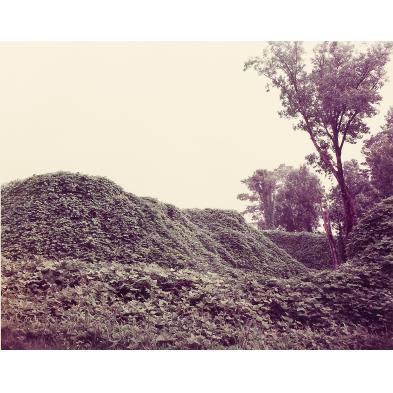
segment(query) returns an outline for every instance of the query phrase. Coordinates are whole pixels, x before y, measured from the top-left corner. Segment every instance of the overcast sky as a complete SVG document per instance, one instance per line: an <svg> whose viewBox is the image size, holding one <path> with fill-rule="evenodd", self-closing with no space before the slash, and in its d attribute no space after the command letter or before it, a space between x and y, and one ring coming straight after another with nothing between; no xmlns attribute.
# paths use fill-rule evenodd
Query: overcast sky
<svg viewBox="0 0 393 393"><path fill-rule="evenodd" d="M266 81L251 71L242 72L243 63L250 57L260 54L264 43L0 43L0 83L1 183L34 175L62 170L108 177L135 195L154 197L181 207L207 207L243 210L246 204L236 199L237 194L246 191L240 181L259 168L273 169L281 163L297 166L303 163L305 155L312 153L312 147L305 133L292 131L291 121L280 119L277 114L280 104L277 92L266 93L264 87ZM378 131L388 107L393 105L393 82L386 84L382 92L384 99L380 107L381 113L369 122L374 132ZM360 157L361 144L344 147L344 159ZM389 74L393 80L393 62L388 67Z"/></svg>

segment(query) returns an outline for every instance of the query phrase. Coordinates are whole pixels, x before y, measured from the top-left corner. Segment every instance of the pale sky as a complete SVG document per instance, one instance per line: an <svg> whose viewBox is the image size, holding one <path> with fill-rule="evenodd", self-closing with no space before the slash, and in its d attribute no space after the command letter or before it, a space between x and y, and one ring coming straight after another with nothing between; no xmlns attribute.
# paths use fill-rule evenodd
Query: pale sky
<svg viewBox="0 0 393 393"><path fill-rule="evenodd" d="M236 199L237 194L247 191L240 181L259 168L273 169L282 163L298 167L313 149L305 133L293 131L290 121L278 118L280 104L277 92L265 93L265 80L252 71L242 72L244 60L261 53L264 42L236 43L183 43L0 43L0 83L1 183L59 170L106 176L128 191L140 196L150 196L183 208L217 208L243 210L246 204ZM393 81L382 89L383 100L380 114L369 122L374 132L378 131L388 107L393 105ZM344 159L360 158L360 144L344 148ZM393 62L388 65L388 73L393 80Z"/></svg>

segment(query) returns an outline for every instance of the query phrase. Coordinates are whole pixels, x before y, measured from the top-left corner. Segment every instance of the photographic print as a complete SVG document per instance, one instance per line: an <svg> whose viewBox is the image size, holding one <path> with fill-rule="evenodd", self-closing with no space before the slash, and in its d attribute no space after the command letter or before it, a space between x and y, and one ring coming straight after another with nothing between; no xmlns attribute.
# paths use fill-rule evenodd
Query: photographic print
<svg viewBox="0 0 393 393"><path fill-rule="evenodd" d="M1 346L3 350L55 349L66 350L340 350L393 349L393 42L301 41L255 42L1 42L0 47L0 112L3 144L1 158Z"/></svg>

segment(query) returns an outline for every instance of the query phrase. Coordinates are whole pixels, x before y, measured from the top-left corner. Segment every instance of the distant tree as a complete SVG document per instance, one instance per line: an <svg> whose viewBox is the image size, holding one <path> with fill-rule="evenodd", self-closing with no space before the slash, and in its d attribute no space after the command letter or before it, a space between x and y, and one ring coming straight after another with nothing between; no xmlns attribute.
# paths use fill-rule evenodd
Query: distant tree
<svg viewBox="0 0 393 393"><path fill-rule="evenodd" d="M246 207L245 214L250 214L253 221L260 229L275 229L280 228L289 231L314 231L318 225L320 215L319 208L323 192L319 179L308 170L306 166L301 166L298 170L282 164L273 171L263 170L258 170L250 177L242 181L249 188L250 193L240 194L238 198L245 201L249 201L254 203Z"/></svg>
<svg viewBox="0 0 393 393"><path fill-rule="evenodd" d="M245 214L250 214L253 221L260 229L271 229L275 228L274 211L275 196L278 185L278 180L273 171L263 170L256 170L252 176L241 181L249 188L250 193L245 193L238 195L238 199L245 201L249 201L254 203L246 207Z"/></svg>
<svg viewBox="0 0 393 393"><path fill-rule="evenodd" d="M354 201L345 178L342 160L342 152L345 142L354 143L370 130L364 119L374 116L377 112L376 106L381 100L380 90L385 81L385 66L389 60L392 43L378 43L367 46L363 52L356 52L354 46L347 43L325 42L316 46L311 63L311 71L307 71L303 60L304 50L301 42L272 42L261 57L252 58L245 63L245 69L254 68L259 75L263 75L269 79L271 85L279 90L283 109L279 113L282 117L296 119L295 129L304 130L309 136L317 153L307 156L310 163L315 165L322 171L334 176L339 187L344 213L344 231L347 236L356 222L356 210Z"/></svg>
<svg viewBox="0 0 393 393"><path fill-rule="evenodd" d="M282 187L277 191L276 204L276 221L277 225L288 231L304 231L311 232L316 230L319 224L320 212L320 206L323 194L323 189L318 178L309 171L307 167L304 165L297 169L291 170L286 177Z"/></svg>
<svg viewBox="0 0 393 393"><path fill-rule="evenodd" d="M365 157L366 163L369 168L371 182L377 191L381 199L393 195L393 106L388 112L385 118L385 125L383 126L381 131L364 142L362 151Z"/></svg>

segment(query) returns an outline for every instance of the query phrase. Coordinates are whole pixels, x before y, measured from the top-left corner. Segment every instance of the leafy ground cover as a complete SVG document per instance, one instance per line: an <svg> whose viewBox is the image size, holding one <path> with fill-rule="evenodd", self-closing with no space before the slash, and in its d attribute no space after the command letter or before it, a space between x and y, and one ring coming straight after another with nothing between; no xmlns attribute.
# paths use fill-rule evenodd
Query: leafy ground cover
<svg viewBox="0 0 393 393"><path fill-rule="evenodd" d="M353 232L349 241L347 253L350 258L360 259L365 263L373 263L376 258L381 257L393 263L393 196L385 199L374 207L370 212L363 217Z"/></svg>
<svg viewBox="0 0 393 393"><path fill-rule="evenodd" d="M302 263L309 268L321 270L326 269L331 267L331 258L329 250L329 246L325 235L321 234L305 232L288 232L276 230L264 230L263 234L294 258Z"/></svg>
<svg viewBox="0 0 393 393"><path fill-rule="evenodd" d="M25 183L16 183L3 191L3 196L2 277L2 349L306 349L393 349L393 265L388 245L392 243L393 233L389 231L391 202L383 202L360 222L351 245L353 259L336 270L317 271L304 267L244 223L237 214L215 210L185 211L152 200L138 198L123 192L105 179L83 179L87 184L82 190L61 181L62 175L57 174L55 183L64 195L71 191L71 200L64 214L66 200L48 195L43 191L54 178L35 179L29 192ZM120 199L117 220L128 214L127 219L120 223L119 234L111 235L111 219L107 215L117 194ZM106 219L100 218L91 247L78 248L78 242L83 245L91 227L84 232L81 228L97 217L106 217L110 222L105 230ZM172 227L167 226L174 219L184 233L188 227L197 245L193 251L198 258L192 261L192 246ZM91 185L96 182L113 194L102 202L95 199L99 192ZM368 245L365 236L370 221L376 229ZM167 233L171 242L162 248L159 243ZM91 206L96 206L96 216L87 220ZM128 226L139 222L138 231L133 232ZM123 244L120 234L123 229L127 231ZM145 260L141 251L142 243L146 249ZM130 240L132 233L136 233L134 243ZM247 267L247 256L252 262ZM62 235L64 245L59 247ZM177 247L175 240L182 241Z"/></svg>
<svg viewBox="0 0 393 393"><path fill-rule="evenodd" d="M193 210L185 211L149 198L140 198L123 190L108 179L68 173L57 173L33 177L6 185L2 190L2 254L12 260L27 258L37 255L56 260L71 258L89 262L156 263L170 267L194 267L198 270L224 271L231 267L253 270L284 277L305 272L305 267L245 222L240 214L229 211L203 211ZM206 214L215 221L213 229L206 225Z"/></svg>
<svg viewBox="0 0 393 393"><path fill-rule="evenodd" d="M338 348L342 349L393 348L392 335L392 269L382 263L368 266L349 264L334 272L309 273L302 277L283 279L239 270L229 274L198 272L191 269L176 269L154 264L89 263L73 260L49 261L40 258L23 261L2 260L2 344L3 348L144 349L219 349L223 348L266 349Z"/></svg>

